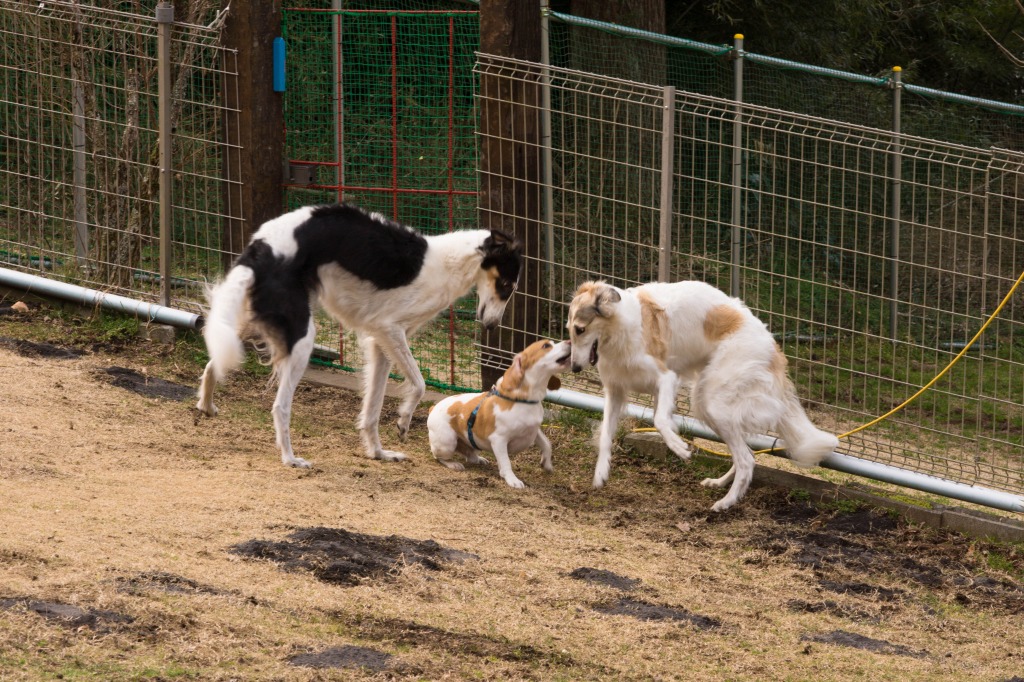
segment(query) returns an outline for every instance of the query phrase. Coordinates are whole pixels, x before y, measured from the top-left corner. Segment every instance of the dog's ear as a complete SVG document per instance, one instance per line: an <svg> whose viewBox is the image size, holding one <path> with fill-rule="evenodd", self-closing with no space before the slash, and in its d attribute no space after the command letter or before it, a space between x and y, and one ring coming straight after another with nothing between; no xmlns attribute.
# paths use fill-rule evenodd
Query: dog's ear
<svg viewBox="0 0 1024 682"><path fill-rule="evenodd" d="M559 377L555 376L551 376L548 381L547 388L550 391L558 391L561 387L561 382Z"/></svg>
<svg viewBox="0 0 1024 682"><path fill-rule="evenodd" d="M499 230L491 230L490 236L486 238L482 246L485 256L496 256L508 253L520 253L522 249L522 242L516 237Z"/></svg>
<svg viewBox="0 0 1024 682"><path fill-rule="evenodd" d="M603 285L596 293L593 307L596 315L603 317L611 317L614 305L621 301L621 296L618 291L609 285Z"/></svg>
<svg viewBox="0 0 1024 682"><path fill-rule="evenodd" d="M525 375L522 364L522 354L520 353L515 356L511 366L505 373L502 383L502 389L507 390L514 390L520 387L524 379Z"/></svg>

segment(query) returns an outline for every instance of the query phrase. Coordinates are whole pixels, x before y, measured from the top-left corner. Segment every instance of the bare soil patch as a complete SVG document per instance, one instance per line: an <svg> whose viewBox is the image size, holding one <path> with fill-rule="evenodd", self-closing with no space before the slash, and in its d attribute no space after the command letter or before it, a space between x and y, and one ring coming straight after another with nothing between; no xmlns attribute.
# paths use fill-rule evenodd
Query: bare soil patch
<svg viewBox="0 0 1024 682"><path fill-rule="evenodd" d="M432 571L440 571L444 562L462 562L480 557L470 553L446 548L431 540L419 541L395 535L380 537L338 529L318 527L299 529L291 533L282 541L252 540L233 546L230 551L245 558L270 560L290 570L306 570L324 582L355 586L364 579L395 578L407 565L416 564Z"/></svg>
<svg viewBox="0 0 1024 682"><path fill-rule="evenodd" d="M369 648L349 645L337 647L331 647L318 652L301 654L289 658L290 665L313 668L363 668L369 671L377 672L386 670L392 667L392 655Z"/></svg>
<svg viewBox="0 0 1024 682"><path fill-rule="evenodd" d="M145 397L169 399L177 401L191 399L195 394L195 388L156 377L151 377L132 369L115 366L103 368L96 374L114 386L131 391Z"/></svg>
<svg viewBox="0 0 1024 682"><path fill-rule="evenodd" d="M0 391L5 405L0 433L0 678L12 680L357 680L361 679L500 680L833 680L866 679L1007 681L1024 678L1024 548L918 527L871 507L843 504L808 505L797 492L755 487L738 507L718 516L708 511L716 496L698 483L728 466L650 458L618 449L609 485L593 491L592 416L563 410L545 428L554 446L554 474L539 470L535 451L523 453L512 463L529 488L508 489L491 466L452 473L430 456L421 405L408 443L399 443L393 425L396 401L385 402L382 438L410 456L401 464L366 460L356 432L359 398L345 391L303 384L296 393L292 431L298 454L315 462L310 470L283 468L276 452L266 371L254 363L217 391L218 418L197 420L190 404L205 358L194 335L168 347L128 338L85 320L34 310L0 319L0 357ZM28 352L45 343L69 354Z"/></svg>

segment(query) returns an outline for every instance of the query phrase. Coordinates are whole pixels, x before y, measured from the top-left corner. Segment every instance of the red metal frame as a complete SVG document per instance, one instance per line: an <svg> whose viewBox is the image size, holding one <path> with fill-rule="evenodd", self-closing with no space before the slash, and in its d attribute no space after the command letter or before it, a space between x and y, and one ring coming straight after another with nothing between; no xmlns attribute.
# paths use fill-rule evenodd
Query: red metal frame
<svg viewBox="0 0 1024 682"><path fill-rule="evenodd" d="M454 91L455 15L468 15L479 14L478 10L423 10L411 11L389 10L347 10L296 8L287 11L307 13L336 14L337 29L340 36L343 14L372 14L389 16L391 29L391 139L392 172L390 187L376 187L352 185L344 183L344 134L342 114L343 98L343 73L341 59L337 62L335 75L339 99L337 130L338 159L327 162L319 161L291 160L295 163L318 166L333 167L337 170L337 182L332 185L310 185L302 187L309 189L333 190L337 193L338 201L342 200L346 192L386 192L392 194L392 218L400 220L398 199L401 194L447 194L448 232L454 230L454 197L475 195L476 191L455 189L454 178ZM425 189L403 188L398 186L398 152L399 146L398 123L398 17L405 15L439 15L448 17L448 132L447 187L442 189ZM453 305L449 310L449 346L450 384L455 385L455 310ZM339 338L340 362L344 365L344 351L343 338ZM297 185L285 185L286 189Z"/></svg>

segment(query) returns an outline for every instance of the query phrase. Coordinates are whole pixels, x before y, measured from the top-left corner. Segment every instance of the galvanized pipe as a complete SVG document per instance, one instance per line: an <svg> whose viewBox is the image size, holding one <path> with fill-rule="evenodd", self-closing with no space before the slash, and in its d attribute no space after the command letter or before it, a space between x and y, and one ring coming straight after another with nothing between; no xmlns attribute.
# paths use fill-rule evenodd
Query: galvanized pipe
<svg viewBox="0 0 1024 682"><path fill-rule="evenodd" d="M663 93L660 197L659 212L660 216L659 229L658 279L663 282L670 281L670 268L672 241L671 237L672 223L674 163L675 117L675 102L676 88L672 86L664 86Z"/></svg>
<svg viewBox="0 0 1024 682"><path fill-rule="evenodd" d="M858 458L833 452L819 465L826 468L989 507L1014 512L1024 512L1024 499L1019 496L978 486L967 485ZM563 389L548 392L546 401L573 408L602 413L604 409L604 398ZM721 442L717 434L698 420L676 414L673 418L678 430L693 436ZM653 423L653 408L628 403L624 412L632 417ZM748 438L747 442L753 450L771 450L776 439L763 435ZM773 454L784 457L784 450L773 450Z"/></svg>
<svg viewBox="0 0 1024 682"><path fill-rule="evenodd" d="M134 316L145 321L171 325L177 327L191 329L200 329L204 323L201 315L159 305L140 301L18 271L0 268L0 285L29 292L34 294L58 298L90 307L100 307L117 312Z"/></svg>

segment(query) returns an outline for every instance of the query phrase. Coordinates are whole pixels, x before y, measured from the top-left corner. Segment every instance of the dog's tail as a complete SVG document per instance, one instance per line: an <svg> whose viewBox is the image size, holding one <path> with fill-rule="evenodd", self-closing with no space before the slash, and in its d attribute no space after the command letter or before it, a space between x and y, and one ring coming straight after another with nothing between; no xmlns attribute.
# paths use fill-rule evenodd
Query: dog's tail
<svg viewBox="0 0 1024 682"><path fill-rule="evenodd" d="M799 466L809 468L817 465L836 449L839 441L835 435L820 430L811 423L796 396L791 395L787 401L787 407L778 429L789 459Z"/></svg>
<svg viewBox="0 0 1024 682"><path fill-rule="evenodd" d="M244 357L244 349L239 332L245 300L256 276L250 267L237 265L230 270L225 278L209 290L210 310L203 328L203 334L214 372L214 376L217 381L222 381L225 376L240 365Z"/></svg>

